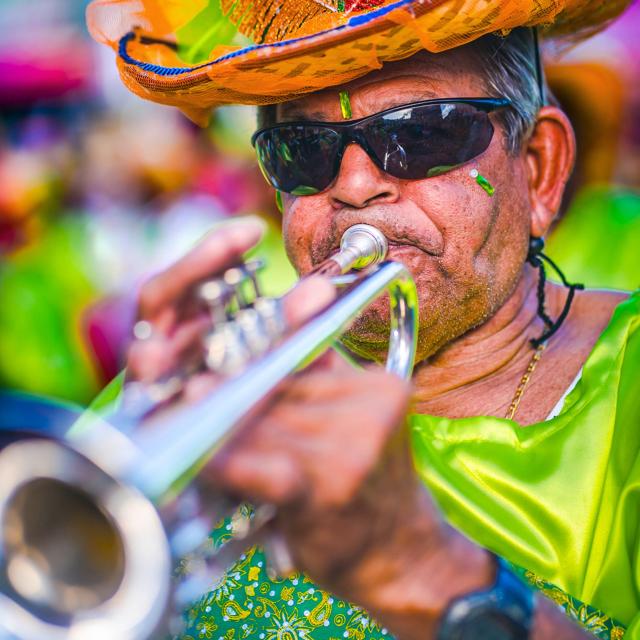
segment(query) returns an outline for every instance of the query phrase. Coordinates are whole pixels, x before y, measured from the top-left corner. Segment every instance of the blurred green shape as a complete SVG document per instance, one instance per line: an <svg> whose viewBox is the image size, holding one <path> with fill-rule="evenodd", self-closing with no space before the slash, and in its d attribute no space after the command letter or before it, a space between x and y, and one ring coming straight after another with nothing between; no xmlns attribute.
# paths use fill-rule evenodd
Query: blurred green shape
<svg viewBox="0 0 640 640"><path fill-rule="evenodd" d="M64 220L51 225L37 243L21 251L9 260L5 259L0 266L0 386L51 396L84 404L94 396L99 387L95 369L83 334L82 313L95 298L94 290L84 273L85 268L80 259L80 248L84 246L86 238L78 221Z"/></svg>
<svg viewBox="0 0 640 640"><path fill-rule="evenodd" d="M608 186L587 187L577 195L566 215L559 222L547 241L547 253L561 268L570 282L580 282L590 288L609 288L634 290L640 287L640 193L627 189Z"/></svg>
<svg viewBox="0 0 640 640"><path fill-rule="evenodd" d="M195 64L208 60L212 50L219 45L230 45L238 33L236 27L222 10L220 0L209 0L205 8L201 11L188 23L176 31L176 37L178 45L178 54L186 63Z"/></svg>

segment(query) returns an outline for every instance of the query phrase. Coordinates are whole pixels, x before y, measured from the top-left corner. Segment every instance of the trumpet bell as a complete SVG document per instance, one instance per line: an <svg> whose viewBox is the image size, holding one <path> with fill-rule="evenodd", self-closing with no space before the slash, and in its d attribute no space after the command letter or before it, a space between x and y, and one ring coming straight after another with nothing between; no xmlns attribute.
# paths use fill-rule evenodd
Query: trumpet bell
<svg viewBox="0 0 640 640"><path fill-rule="evenodd" d="M170 591L171 559L164 528L158 513L147 499L135 489L123 485L78 453L54 441L34 440L9 445L3 452L0 470L0 563L2 570L0 581L0 636L28 640L66 640L92 638L131 640L146 638L160 623L167 608Z"/></svg>

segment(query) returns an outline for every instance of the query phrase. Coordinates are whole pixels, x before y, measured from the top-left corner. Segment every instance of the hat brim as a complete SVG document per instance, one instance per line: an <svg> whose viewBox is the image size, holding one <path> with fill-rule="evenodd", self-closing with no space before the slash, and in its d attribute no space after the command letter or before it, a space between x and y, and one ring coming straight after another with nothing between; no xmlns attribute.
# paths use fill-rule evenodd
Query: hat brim
<svg viewBox="0 0 640 640"><path fill-rule="evenodd" d="M540 26L548 34L589 33L601 27L624 10L629 0L613 0L603 3L599 0L430 0L395 0L377 9L346 17L341 24L311 34L294 37L279 42L241 47L217 47L205 63L187 67L181 60L174 42L138 28L125 33L117 43L117 62L122 79L128 88L143 98L178 107L199 124L205 124L212 109L223 104L265 105L291 100L306 94L351 81L381 67L384 63L409 57L423 49L436 53L462 45L494 31L506 32L520 26ZM91 26L91 5L88 16Z"/></svg>

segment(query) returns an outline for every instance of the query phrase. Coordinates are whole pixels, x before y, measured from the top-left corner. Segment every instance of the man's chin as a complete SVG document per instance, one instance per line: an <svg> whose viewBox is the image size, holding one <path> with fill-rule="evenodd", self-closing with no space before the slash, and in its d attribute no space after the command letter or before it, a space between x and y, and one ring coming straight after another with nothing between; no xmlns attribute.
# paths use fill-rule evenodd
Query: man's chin
<svg viewBox="0 0 640 640"><path fill-rule="evenodd" d="M390 325L388 300L379 300L361 314L353 323L349 330L343 335L341 342L351 351L360 358L383 363L386 359L389 342Z"/></svg>

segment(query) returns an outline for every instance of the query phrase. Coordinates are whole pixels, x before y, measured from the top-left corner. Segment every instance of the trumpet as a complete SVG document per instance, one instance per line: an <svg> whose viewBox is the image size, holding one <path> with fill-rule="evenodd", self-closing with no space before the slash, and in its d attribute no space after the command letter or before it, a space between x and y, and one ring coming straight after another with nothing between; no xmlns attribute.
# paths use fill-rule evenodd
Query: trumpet
<svg viewBox="0 0 640 640"><path fill-rule="evenodd" d="M179 631L181 609L206 590L251 545L262 542L275 571L287 572L287 548L269 524L275 514L271 505L261 505L222 548L213 552L206 542L215 520L235 506L223 496L213 495L196 482L199 470L236 431L242 419L292 373L331 348L362 310L387 291L390 302L390 334L386 370L407 379L413 371L417 335L417 298L414 282L402 263L386 261L387 241L376 228L358 224L345 232L339 252L322 266L342 291L335 301L297 331L272 345L255 340L255 325L274 323L273 305L260 298L254 268L239 267L201 290L219 317L205 343L205 359L210 367L225 369L228 378L208 396L184 408L172 409L165 388L150 403L148 398L134 410L106 418L92 416L75 425L63 440L27 439L15 442L0 452L0 637L22 640L141 640ZM192 559L190 575L177 579L175 565L186 556ZM258 359L237 358L239 344L253 341L254 347L242 351L261 354ZM238 273L246 275L257 296L251 300L237 291L246 285ZM229 302L229 290L236 290L234 302Z"/></svg>

